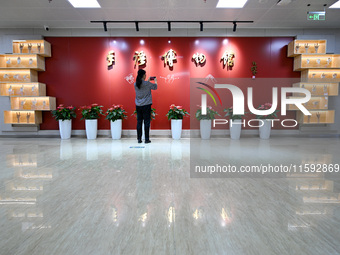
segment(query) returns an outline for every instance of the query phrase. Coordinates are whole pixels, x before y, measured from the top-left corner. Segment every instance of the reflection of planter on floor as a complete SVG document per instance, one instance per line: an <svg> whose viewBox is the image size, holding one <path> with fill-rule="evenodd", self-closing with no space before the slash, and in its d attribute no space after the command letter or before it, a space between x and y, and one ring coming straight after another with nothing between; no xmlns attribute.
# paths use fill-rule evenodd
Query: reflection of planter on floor
<svg viewBox="0 0 340 255"><path fill-rule="evenodd" d="M93 139L89 139L87 140L86 151L86 160L98 160L98 149L97 140Z"/></svg>
<svg viewBox="0 0 340 255"><path fill-rule="evenodd" d="M71 140L66 140L62 139L60 145L60 159L63 160L72 159L73 155L72 144Z"/></svg>
<svg viewBox="0 0 340 255"><path fill-rule="evenodd" d="M176 141L175 139L171 141L171 159L174 160L181 160L182 158L182 145L181 141L177 140Z"/></svg>

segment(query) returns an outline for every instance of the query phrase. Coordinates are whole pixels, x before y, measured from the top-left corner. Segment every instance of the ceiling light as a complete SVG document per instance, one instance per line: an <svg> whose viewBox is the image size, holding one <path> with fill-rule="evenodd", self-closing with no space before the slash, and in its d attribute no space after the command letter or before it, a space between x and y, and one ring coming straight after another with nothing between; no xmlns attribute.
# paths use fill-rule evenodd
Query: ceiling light
<svg viewBox="0 0 340 255"><path fill-rule="evenodd" d="M98 2L97 0L68 0L72 5L75 8L101 8L101 7Z"/></svg>
<svg viewBox="0 0 340 255"><path fill-rule="evenodd" d="M216 6L216 8L243 8L247 1L248 0L219 0Z"/></svg>
<svg viewBox="0 0 340 255"><path fill-rule="evenodd" d="M283 6L287 5L291 3L291 0L279 0L277 3L278 6Z"/></svg>
<svg viewBox="0 0 340 255"><path fill-rule="evenodd" d="M330 8L340 8L340 0L338 1L329 7Z"/></svg>

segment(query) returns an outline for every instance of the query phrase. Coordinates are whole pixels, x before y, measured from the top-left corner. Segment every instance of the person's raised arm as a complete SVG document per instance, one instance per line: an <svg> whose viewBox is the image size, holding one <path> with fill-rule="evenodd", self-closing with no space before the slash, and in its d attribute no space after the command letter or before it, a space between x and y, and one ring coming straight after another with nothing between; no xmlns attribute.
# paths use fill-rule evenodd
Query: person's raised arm
<svg viewBox="0 0 340 255"><path fill-rule="evenodd" d="M155 83L150 82L151 78L150 80L151 76L148 80L152 90L157 90L158 86L157 87L158 82L157 84L157 79L156 76L153 80Z"/></svg>

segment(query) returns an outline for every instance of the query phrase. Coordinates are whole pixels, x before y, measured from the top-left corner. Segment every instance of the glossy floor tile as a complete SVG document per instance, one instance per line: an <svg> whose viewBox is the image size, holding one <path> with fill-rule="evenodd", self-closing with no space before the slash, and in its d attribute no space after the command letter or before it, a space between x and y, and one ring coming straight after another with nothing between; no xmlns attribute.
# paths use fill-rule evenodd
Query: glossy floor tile
<svg viewBox="0 0 340 255"><path fill-rule="evenodd" d="M108 138L89 140L82 138L64 140L49 138L32 139L4 138L0 140L0 254L89 254L93 255L122 254L180 254L340 254L340 173L327 171L229 175L222 173L213 176L195 175L192 171L194 164L230 164L237 167L266 164L279 165L303 164L316 165L337 165L340 161L340 140L332 138L273 138L266 140L250 137L235 141L226 138L203 141L199 139L184 139L177 141L169 139L153 139L151 144L139 144L133 139L112 140Z"/></svg>

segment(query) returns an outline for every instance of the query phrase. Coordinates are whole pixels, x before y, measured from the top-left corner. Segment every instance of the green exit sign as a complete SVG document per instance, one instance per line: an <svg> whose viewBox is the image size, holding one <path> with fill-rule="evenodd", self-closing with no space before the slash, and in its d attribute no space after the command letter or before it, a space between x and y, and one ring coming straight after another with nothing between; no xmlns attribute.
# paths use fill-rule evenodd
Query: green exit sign
<svg viewBox="0 0 340 255"><path fill-rule="evenodd" d="M307 12L307 20L325 20L325 11L316 11L314 12Z"/></svg>

